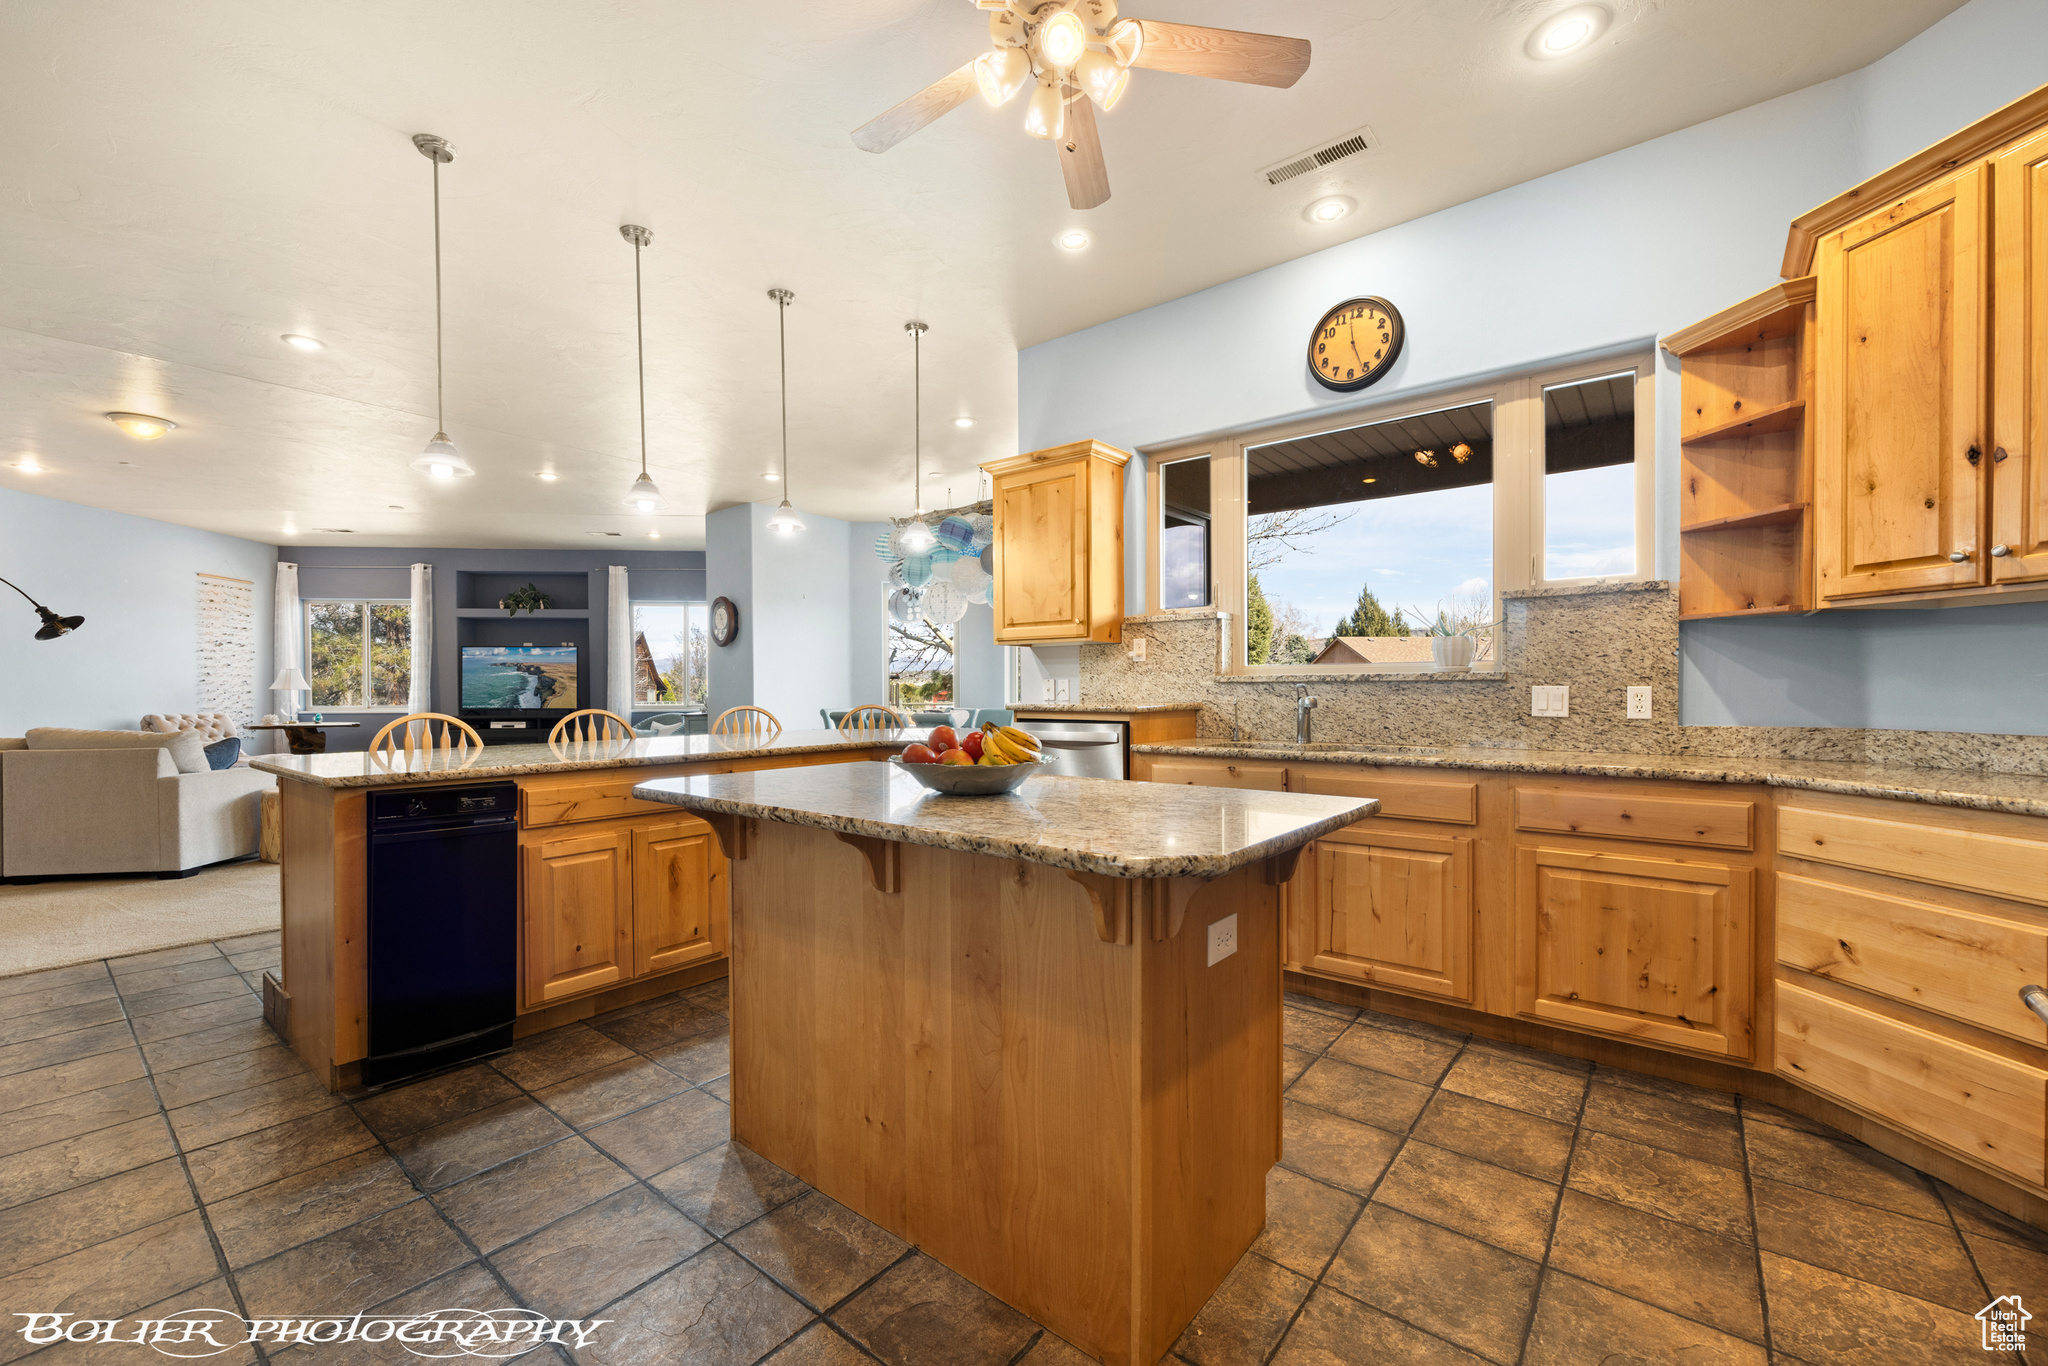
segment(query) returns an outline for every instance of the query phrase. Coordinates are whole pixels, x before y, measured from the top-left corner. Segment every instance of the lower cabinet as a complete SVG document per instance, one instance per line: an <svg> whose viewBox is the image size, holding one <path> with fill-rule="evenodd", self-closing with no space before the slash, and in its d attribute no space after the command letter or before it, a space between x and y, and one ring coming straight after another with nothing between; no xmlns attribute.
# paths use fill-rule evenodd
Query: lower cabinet
<svg viewBox="0 0 2048 1366"><path fill-rule="evenodd" d="M1742 1059L1753 1054L1752 981L1753 869L1708 859L1523 845L1515 850L1516 1006L1519 1013L1550 1023L1629 1036L1646 1042Z"/></svg>
<svg viewBox="0 0 2048 1366"><path fill-rule="evenodd" d="M723 866L715 867L714 837L703 821L693 820L632 830L633 902L633 969L635 976L664 972L727 953L726 883Z"/></svg>
<svg viewBox="0 0 2048 1366"><path fill-rule="evenodd" d="M1464 1001L1471 1000L1473 877L1473 842L1470 838L1387 831L1367 822L1316 842L1310 877L1296 881L1297 900L1291 909L1308 941L1301 952L1308 971Z"/></svg>

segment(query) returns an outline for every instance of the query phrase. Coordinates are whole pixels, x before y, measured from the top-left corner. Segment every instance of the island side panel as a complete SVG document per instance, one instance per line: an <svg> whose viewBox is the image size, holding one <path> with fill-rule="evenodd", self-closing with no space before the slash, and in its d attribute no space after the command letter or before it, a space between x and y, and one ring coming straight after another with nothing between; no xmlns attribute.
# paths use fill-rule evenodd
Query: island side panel
<svg viewBox="0 0 2048 1366"><path fill-rule="evenodd" d="M366 1050L366 796L361 790L337 789L290 781L280 783L280 816L283 844L281 875L283 984L290 997L290 1045L331 1091L353 1083L351 1065L359 1062Z"/></svg>

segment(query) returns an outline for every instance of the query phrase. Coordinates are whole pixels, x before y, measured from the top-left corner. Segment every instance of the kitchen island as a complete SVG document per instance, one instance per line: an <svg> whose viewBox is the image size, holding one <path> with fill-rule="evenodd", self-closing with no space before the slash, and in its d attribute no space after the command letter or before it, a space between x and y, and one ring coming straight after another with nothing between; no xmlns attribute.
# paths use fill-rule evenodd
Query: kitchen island
<svg viewBox="0 0 2048 1366"><path fill-rule="evenodd" d="M1040 776L1009 796L970 798L933 794L888 764L843 765L665 779L636 785L633 797L682 808L712 825L731 867L732 1136L1114 1366L1158 1361L1265 1225L1265 1177L1280 1155L1281 1007L1279 895L1303 846L1377 811L1371 798L1236 791Z"/></svg>

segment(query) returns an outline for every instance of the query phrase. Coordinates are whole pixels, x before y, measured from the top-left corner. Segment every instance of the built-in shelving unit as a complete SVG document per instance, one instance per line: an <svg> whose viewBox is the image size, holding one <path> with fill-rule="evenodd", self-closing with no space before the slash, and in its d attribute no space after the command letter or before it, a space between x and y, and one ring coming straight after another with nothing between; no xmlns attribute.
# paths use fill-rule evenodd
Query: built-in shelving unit
<svg viewBox="0 0 2048 1366"><path fill-rule="evenodd" d="M592 614L589 609L542 609L530 612L524 610L509 616L505 608L492 607L458 607L455 614L458 618L492 619L516 621L530 619L589 620Z"/></svg>
<svg viewBox="0 0 2048 1366"><path fill-rule="evenodd" d="M1785 282L1662 340L1663 347L1679 359L1681 376L1680 619L1795 613L1813 610L1813 453L1807 406L1812 390L1815 280L1811 276Z"/></svg>

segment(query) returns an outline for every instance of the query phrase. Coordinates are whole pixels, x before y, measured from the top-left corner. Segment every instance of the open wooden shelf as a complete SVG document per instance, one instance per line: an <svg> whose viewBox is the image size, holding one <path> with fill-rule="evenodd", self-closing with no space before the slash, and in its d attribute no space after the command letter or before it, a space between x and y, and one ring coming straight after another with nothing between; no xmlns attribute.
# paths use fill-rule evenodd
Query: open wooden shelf
<svg viewBox="0 0 2048 1366"><path fill-rule="evenodd" d="M590 609L540 609L530 613L522 610L515 615L509 614L506 609L497 607L460 607L455 610L457 618L480 618L518 621L530 618L539 620L558 619L589 620L593 614Z"/></svg>
<svg viewBox="0 0 2048 1366"><path fill-rule="evenodd" d="M1677 617L1680 621L1777 615L1806 614L1813 610L1805 606L1775 605L1762 607L1691 612L1681 611Z"/></svg>
<svg viewBox="0 0 2048 1366"><path fill-rule="evenodd" d="M1749 411L1711 427L1688 433L1681 429L1681 442L1686 443L1701 443L1761 435L1789 429L1803 418L1807 400L1801 397Z"/></svg>
<svg viewBox="0 0 2048 1366"><path fill-rule="evenodd" d="M1756 510L1749 513L1730 516L1681 525L1680 530L1683 534L1723 531L1794 523L1806 514L1811 505L1801 502L1783 504Z"/></svg>

